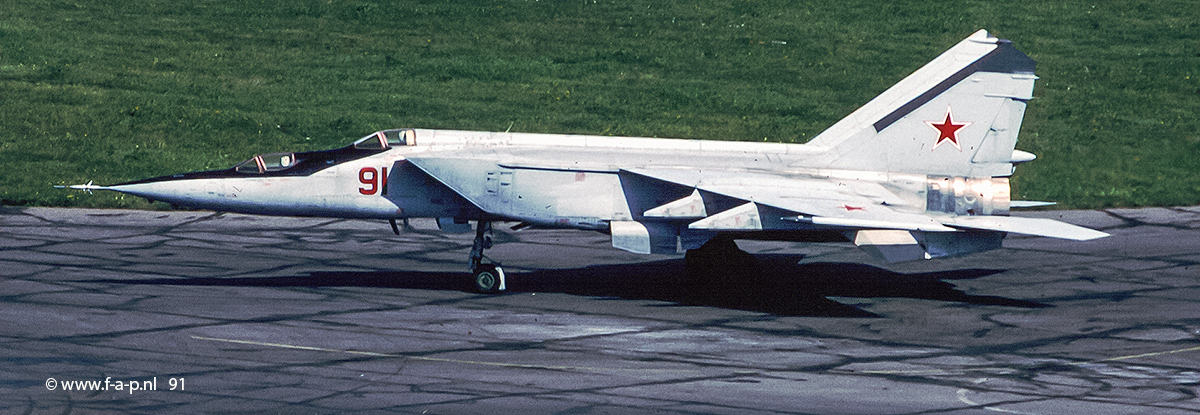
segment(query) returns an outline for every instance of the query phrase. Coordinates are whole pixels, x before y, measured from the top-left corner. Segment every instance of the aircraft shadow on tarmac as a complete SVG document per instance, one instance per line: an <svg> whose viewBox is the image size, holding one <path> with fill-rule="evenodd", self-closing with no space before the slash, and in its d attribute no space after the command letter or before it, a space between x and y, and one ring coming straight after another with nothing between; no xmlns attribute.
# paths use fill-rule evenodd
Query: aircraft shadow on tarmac
<svg viewBox="0 0 1200 415"><path fill-rule="evenodd" d="M571 269L551 269L509 273L507 294L548 292L638 300L658 300L684 305L717 307L791 316L842 317L879 317L873 313L831 300L825 297L890 298L913 298L973 304L1028 308L1050 307L1038 302L994 296L968 295L944 280L974 279L1000 273L1004 270L974 269L904 274L868 265L852 263L816 263L798 264L800 257L795 255L755 255L758 264L691 273L686 272L683 259L629 264L605 265ZM370 287L469 291L469 283L463 273L380 271L376 272L315 272L305 276L279 277L212 277L127 280L94 280L90 282L192 286L344 287Z"/></svg>

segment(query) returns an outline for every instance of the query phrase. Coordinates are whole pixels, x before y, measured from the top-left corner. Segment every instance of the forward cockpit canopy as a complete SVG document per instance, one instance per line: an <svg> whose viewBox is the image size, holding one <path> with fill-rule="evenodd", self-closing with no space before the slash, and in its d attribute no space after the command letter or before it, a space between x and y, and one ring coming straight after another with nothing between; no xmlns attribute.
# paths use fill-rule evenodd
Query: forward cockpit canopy
<svg viewBox="0 0 1200 415"><path fill-rule="evenodd" d="M310 164L314 161L325 165L332 164L337 160L347 156L346 152L353 154L364 153L368 154L398 146L412 146L416 144L415 131L410 129L391 129L376 132L357 140L349 147L341 149L320 152L300 153ZM287 170L300 163L296 153L271 153L256 156L238 164L233 168L236 172L246 174L262 174ZM371 152L360 152L352 150L367 150ZM363 156L356 156L350 155L350 159Z"/></svg>

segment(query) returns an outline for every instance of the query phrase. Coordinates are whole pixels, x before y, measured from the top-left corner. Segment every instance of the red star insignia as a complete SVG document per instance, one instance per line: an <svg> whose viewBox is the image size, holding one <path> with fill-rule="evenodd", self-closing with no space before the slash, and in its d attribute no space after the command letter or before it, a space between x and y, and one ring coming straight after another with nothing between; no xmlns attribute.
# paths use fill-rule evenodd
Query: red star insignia
<svg viewBox="0 0 1200 415"><path fill-rule="evenodd" d="M847 211L864 210L866 209L863 207L859 207L853 206L846 204L845 203L842 207Z"/></svg>
<svg viewBox="0 0 1200 415"><path fill-rule="evenodd" d="M950 107L948 106L944 121L938 123L935 121L925 121L925 123L938 131L939 135L933 147L934 150L946 141L953 144L955 148L961 151L961 147L958 141L957 132L961 129L971 124L970 122L963 122L956 125L953 121Z"/></svg>

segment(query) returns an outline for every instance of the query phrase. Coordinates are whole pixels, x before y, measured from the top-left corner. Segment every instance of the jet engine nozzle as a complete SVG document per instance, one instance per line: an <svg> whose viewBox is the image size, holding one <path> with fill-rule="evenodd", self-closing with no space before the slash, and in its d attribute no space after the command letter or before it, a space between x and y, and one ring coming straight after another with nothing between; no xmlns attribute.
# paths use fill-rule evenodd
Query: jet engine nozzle
<svg viewBox="0 0 1200 415"><path fill-rule="evenodd" d="M997 215L1006 216L1009 211L1011 200L1009 178L977 178L928 176L927 181L926 211L939 212L970 216L981 215Z"/></svg>

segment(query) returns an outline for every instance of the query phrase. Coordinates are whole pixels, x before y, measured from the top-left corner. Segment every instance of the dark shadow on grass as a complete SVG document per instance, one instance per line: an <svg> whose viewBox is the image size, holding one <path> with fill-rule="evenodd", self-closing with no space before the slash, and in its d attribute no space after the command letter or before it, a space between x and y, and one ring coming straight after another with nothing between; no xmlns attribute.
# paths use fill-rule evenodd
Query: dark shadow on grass
<svg viewBox="0 0 1200 415"><path fill-rule="evenodd" d="M1004 272L1000 270L979 269L903 274L868 265L851 263L820 263L798 264L799 257L791 255L757 255L758 266L687 274L683 259L630 264L592 266L582 268L509 272L508 283L509 293L558 293L635 300L659 300L685 305L717 307L791 316L849 317L879 317L856 307L830 300L825 297L896 298L915 298L971 304L1029 308L1049 307L1043 303L1002 297L970 295L958 290L945 280L973 279ZM469 291L469 285L465 273L403 272L320 272L294 277L173 278L132 280L107 279L90 282L192 286L329 287L366 287Z"/></svg>

